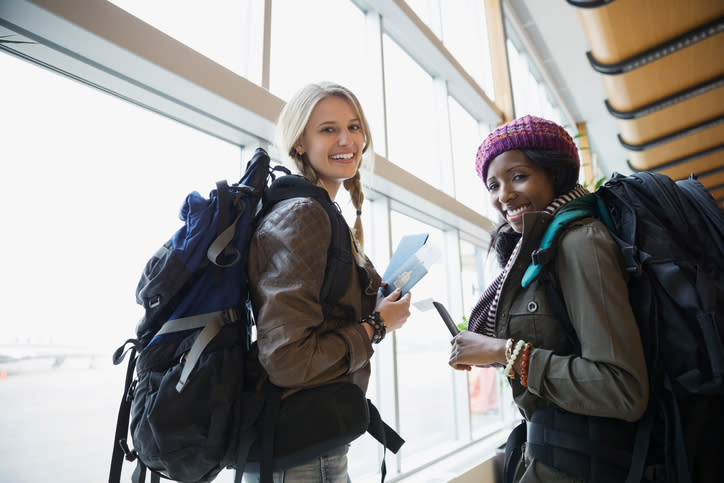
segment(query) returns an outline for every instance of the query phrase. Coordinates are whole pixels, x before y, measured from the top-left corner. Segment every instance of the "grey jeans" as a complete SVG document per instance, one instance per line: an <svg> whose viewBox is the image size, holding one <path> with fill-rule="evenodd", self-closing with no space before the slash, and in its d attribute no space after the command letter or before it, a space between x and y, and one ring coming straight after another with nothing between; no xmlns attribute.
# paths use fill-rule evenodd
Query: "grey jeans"
<svg viewBox="0 0 724 483"><path fill-rule="evenodd" d="M274 472L273 477L274 483L352 483L347 472L347 456L349 445L344 445L321 456L300 465L282 471ZM259 483L261 475L257 472L244 472L244 483Z"/></svg>

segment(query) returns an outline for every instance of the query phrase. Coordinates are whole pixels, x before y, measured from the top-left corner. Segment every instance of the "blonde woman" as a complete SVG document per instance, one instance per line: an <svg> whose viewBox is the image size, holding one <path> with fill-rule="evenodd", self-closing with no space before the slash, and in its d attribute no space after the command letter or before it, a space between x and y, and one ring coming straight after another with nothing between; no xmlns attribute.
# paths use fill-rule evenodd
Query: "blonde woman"
<svg viewBox="0 0 724 483"><path fill-rule="evenodd" d="M277 126L279 151L288 157L303 177L325 190L333 202L342 190L347 191L357 211L357 218L350 236L355 261L349 265L350 277L345 291L334 307L323 311L320 298L332 233L330 219L319 202L311 198L294 198L278 203L261 221L251 242L248 269L253 308L257 323L257 341L259 360L274 385L294 390L310 388L338 382L351 382L366 392L374 343L379 343L387 334L402 327L409 317L410 293L401 298L399 291L378 299L381 278L363 251L363 232L360 218L364 197L360 180L360 167L364 160L374 156L369 127L357 97L346 88L332 83L319 83L305 86L290 99L281 112ZM346 444L300 465L274 473L274 481L299 482L348 482ZM254 480L259 474L246 474L247 479Z"/></svg>

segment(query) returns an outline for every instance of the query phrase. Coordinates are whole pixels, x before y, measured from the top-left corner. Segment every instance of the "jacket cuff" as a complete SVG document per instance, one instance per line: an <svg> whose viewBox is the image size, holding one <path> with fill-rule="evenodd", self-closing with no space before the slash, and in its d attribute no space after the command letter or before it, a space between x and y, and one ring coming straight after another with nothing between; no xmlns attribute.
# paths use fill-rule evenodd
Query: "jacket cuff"
<svg viewBox="0 0 724 483"><path fill-rule="evenodd" d="M531 350L528 369L527 385L527 389L533 394L540 397L540 390L543 382L543 378L551 359L553 355L553 351L547 349L535 348Z"/></svg>
<svg viewBox="0 0 724 483"><path fill-rule="evenodd" d="M374 353L371 342L367 333L362 324L356 323L350 326L349 334L350 340L348 341L349 345L349 373L354 373L369 363L369 361Z"/></svg>

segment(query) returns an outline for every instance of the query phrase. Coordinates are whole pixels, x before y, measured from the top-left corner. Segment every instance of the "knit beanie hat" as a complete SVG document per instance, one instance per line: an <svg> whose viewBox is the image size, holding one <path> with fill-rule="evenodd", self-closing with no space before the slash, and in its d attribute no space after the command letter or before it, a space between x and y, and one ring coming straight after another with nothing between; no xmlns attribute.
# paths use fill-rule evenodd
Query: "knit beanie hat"
<svg viewBox="0 0 724 483"><path fill-rule="evenodd" d="M477 173L485 184L488 168L491 161L499 155L507 151L522 149L538 149L558 151L569 154L577 166L581 166L577 147L569 134L564 128L553 122L536 116L527 115L501 125L489 134L480 146L477 153L475 167Z"/></svg>

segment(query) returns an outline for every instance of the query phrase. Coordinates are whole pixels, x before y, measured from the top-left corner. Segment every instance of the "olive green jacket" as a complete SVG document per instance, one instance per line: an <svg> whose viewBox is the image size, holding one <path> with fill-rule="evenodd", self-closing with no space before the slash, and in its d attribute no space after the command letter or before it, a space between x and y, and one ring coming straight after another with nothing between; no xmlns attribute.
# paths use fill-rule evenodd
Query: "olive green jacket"
<svg viewBox="0 0 724 483"><path fill-rule="evenodd" d="M636 421L643 415L648 398L648 378L640 336L628 298L628 292L619 250L602 223L592 218L577 221L561 236L554 259L554 273L560 285L571 322L580 341L582 353L580 357L572 355L573 349L559 321L555 318L546 296L543 283L539 277L526 288L521 287L522 276L530 262L530 253L539 246L541 237L553 217L542 212L524 214L524 231L521 248L504 282L497 311L496 330L498 337L526 340L534 345L529 362L528 387L524 388L517 379L512 384L515 400L527 420L538 407L553 404L574 413Z"/></svg>
<svg viewBox="0 0 724 483"><path fill-rule="evenodd" d="M552 264L556 279L559 283L570 319L581 345L581 356L575 356L573 347L560 323L555 317L546 296L544 285L540 276L525 288L521 288L521 279L531 260L531 252L539 246L542 235L553 217L543 212L524 213L524 229L521 247L504 282L496 314L496 335L501 338L522 339L535 345L530 354L527 388L522 386L518 378L511 381L514 399L524 417L529 420L535 411L543 406L554 405L574 413L636 421L643 415L648 401L648 378L641 340L628 298L628 292L619 249L603 224L590 217L573 223L561 236ZM543 465L531 465L527 456L528 468L520 481L548 481L552 478L564 478L559 481L578 481Z"/></svg>

